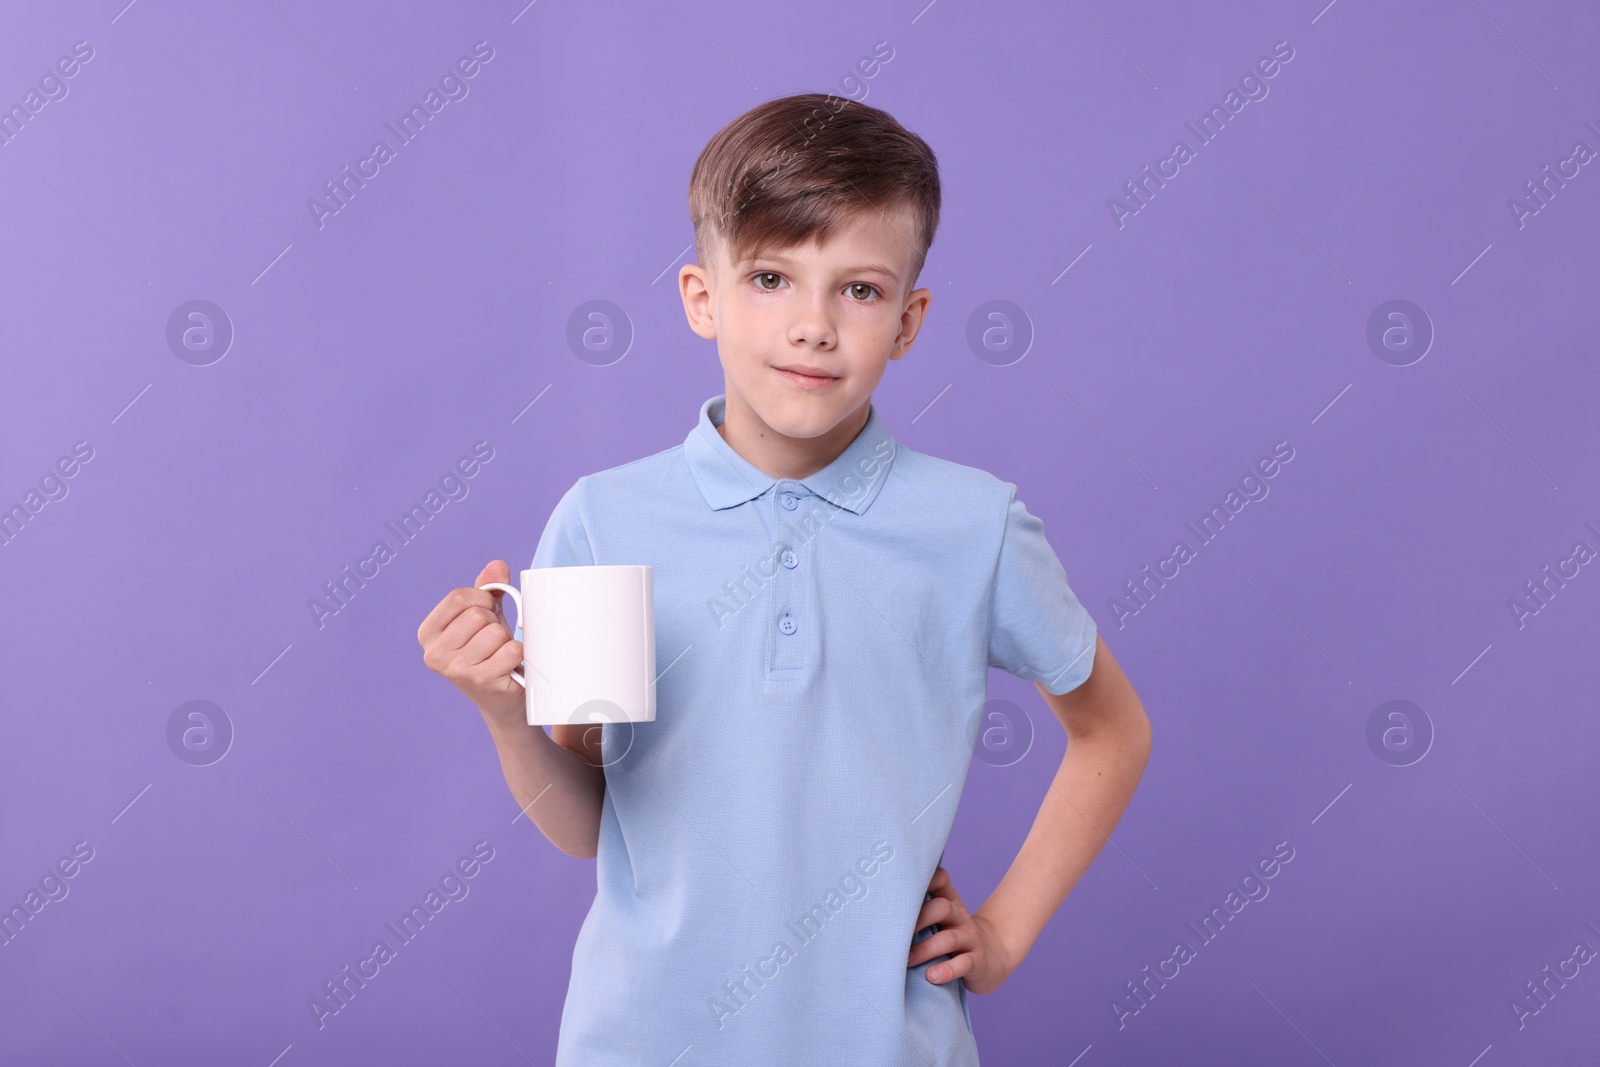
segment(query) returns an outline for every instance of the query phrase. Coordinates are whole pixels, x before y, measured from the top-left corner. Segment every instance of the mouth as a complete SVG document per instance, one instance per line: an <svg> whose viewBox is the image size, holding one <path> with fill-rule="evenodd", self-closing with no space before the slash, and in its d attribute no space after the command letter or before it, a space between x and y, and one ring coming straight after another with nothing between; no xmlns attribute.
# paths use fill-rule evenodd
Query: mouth
<svg viewBox="0 0 1600 1067"><path fill-rule="evenodd" d="M830 374L821 368L795 364L797 365L777 366L771 368L794 384L807 389L826 389L840 380L839 376Z"/></svg>

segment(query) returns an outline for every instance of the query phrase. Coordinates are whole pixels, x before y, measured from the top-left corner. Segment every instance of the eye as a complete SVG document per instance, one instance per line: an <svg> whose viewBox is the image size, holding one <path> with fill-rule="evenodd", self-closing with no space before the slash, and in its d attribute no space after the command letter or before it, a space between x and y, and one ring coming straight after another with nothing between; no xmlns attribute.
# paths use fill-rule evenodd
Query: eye
<svg viewBox="0 0 1600 1067"><path fill-rule="evenodd" d="M867 295L860 300L860 302L867 302L867 299L879 291L875 287L866 283L854 283L846 289L855 295L857 290L866 290Z"/></svg>
<svg viewBox="0 0 1600 1067"><path fill-rule="evenodd" d="M775 291L776 286L769 288L762 283L762 279L770 278L781 281L781 275L774 272L759 272L754 276L757 283L757 287L762 291Z"/></svg>

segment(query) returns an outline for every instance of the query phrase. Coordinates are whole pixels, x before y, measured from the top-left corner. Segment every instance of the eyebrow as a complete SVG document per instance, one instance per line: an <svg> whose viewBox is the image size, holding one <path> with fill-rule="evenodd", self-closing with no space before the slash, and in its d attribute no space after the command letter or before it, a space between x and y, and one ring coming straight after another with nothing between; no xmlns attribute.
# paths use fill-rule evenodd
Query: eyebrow
<svg viewBox="0 0 1600 1067"><path fill-rule="evenodd" d="M897 281L899 276L896 272L887 266L880 264L865 264L842 268L842 273L858 273L875 272L883 274ZM788 265L793 265L795 261L787 257L770 254L765 254L749 258L746 262L753 263L761 260L765 260Z"/></svg>

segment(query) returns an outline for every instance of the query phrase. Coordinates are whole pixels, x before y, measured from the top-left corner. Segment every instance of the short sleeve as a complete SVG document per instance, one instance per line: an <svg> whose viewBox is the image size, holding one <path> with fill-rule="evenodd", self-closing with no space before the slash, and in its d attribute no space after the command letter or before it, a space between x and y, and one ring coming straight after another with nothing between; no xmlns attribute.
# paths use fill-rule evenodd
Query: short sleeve
<svg viewBox="0 0 1600 1067"><path fill-rule="evenodd" d="M1042 522L1017 499L1013 485L993 581L989 618L988 665L1041 685L1056 696L1074 689L1089 677L1098 635L1095 621L1071 590L1063 567L1044 534Z"/></svg>
<svg viewBox="0 0 1600 1067"><path fill-rule="evenodd" d="M581 513L580 501L584 479L580 478L562 497L553 508L536 548L530 567L534 569L546 567L592 565L594 561ZM521 641L523 632L520 617L513 635L515 640Z"/></svg>

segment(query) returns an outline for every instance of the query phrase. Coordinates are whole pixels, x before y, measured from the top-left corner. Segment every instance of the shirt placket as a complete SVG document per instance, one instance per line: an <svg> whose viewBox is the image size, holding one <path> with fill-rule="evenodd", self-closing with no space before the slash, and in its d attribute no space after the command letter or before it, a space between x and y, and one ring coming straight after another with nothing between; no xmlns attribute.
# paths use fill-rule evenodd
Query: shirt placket
<svg viewBox="0 0 1600 1067"><path fill-rule="evenodd" d="M810 493L802 484L789 481L778 481L771 499L773 518L772 527L777 532L772 584L772 613L769 623L769 670L775 672L803 670L807 662L806 650L811 643L810 629L817 621L807 617L806 570L793 532L798 518L808 509Z"/></svg>

